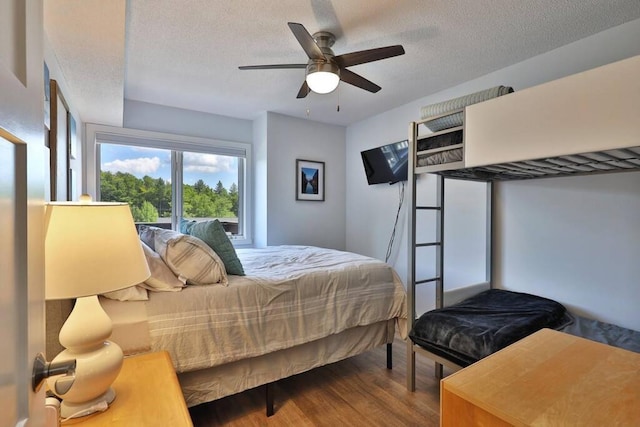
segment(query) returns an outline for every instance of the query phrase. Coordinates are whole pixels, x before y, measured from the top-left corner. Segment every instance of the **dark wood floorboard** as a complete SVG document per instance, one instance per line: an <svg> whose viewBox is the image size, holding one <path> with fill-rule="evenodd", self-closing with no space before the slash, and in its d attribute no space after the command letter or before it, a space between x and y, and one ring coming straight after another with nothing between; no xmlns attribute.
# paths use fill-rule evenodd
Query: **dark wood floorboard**
<svg viewBox="0 0 640 427"><path fill-rule="evenodd" d="M265 388L261 387L191 408L190 413L196 427L228 426L341 426L439 426L439 382L435 379L433 362L421 355L416 355L417 372L415 393L406 390L406 343L397 337L393 347L393 370L386 369L386 348L382 346L351 358L279 381L274 385L275 403L275 414L267 419L265 412Z"/></svg>

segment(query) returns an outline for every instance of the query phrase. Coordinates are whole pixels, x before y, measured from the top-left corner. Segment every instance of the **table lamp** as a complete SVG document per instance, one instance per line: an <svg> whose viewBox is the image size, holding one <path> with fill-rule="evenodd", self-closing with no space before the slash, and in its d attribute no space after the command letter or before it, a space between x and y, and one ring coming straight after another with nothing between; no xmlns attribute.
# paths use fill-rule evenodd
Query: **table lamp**
<svg viewBox="0 0 640 427"><path fill-rule="evenodd" d="M59 341L65 349L54 359L53 363L76 359L75 377L71 385L66 378L48 378L49 389L64 400L61 405L61 416L65 418L84 416L99 410L105 410L115 397L115 392L110 386L119 373L123 360L123 353L118 345L108 340L112 331L112 322L101 306L97 295L135 285L147 279L150 274L129 207L126 203L114 203L92 202L90 196L82 195L79 202L53 202L46 205L45 220L45 297L49 300L77 298L73 310L60 330Z"/></svg>

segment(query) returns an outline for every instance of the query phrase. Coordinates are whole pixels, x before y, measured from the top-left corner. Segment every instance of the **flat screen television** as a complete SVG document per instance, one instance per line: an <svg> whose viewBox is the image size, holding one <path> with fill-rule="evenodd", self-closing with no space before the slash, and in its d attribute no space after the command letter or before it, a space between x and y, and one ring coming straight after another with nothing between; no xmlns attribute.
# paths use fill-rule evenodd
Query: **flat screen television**
<svg viewBox="0 0 640 427"><path fill-rule="evenodd" d="M360 152L362 159L367 179L369 185L385 183L394 184L394 183L407 180L408 172L408 140L404 140Z"/></svg>

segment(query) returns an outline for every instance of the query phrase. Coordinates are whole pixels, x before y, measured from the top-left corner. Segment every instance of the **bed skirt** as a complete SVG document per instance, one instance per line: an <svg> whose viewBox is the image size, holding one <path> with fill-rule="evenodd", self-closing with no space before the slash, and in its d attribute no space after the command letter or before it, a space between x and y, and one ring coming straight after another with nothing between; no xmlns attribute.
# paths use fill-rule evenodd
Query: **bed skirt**
<svg viewBox="0 0 640 427"><path fill-rule="evenodd" d="M385 344L394 342L396 320L392 319L365 326L355 327L322 339L248 359L241 360L205 369L177 374L188 407L190 407L244 391L262 385L351 357ZM381 366L381 370L386 368Z"/></svg>

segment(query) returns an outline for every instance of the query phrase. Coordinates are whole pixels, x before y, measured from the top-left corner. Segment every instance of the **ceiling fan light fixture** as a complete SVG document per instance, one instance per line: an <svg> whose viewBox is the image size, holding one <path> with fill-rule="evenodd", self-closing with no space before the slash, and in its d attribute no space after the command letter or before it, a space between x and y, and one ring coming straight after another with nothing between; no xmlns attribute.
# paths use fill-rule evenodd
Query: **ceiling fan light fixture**
<svg viewBox="0 0 640 427"><path fill-rule="evenodd" d="M336 89L340 81L339 72L340 72L339 68L336 64L329 62L313 62L308 65L306 79L307 84L312 91L319 94L326 94L331 92Z"/></svg>

